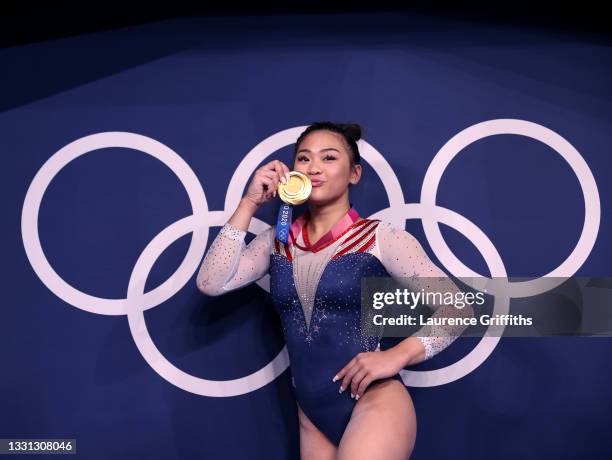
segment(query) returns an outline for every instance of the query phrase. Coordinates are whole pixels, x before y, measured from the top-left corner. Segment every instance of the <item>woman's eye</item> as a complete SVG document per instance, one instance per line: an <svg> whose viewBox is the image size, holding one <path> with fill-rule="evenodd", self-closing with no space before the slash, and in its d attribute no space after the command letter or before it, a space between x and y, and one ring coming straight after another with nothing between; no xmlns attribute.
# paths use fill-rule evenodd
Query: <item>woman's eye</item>
<svg viewBox="0 0 612 460"><path fill-rule="evenodd" d="M336 158L335 156L331 155L327 155L323 158L326 160L328 159L332 160L335 160ZM297 161L308 160L308 157L304 156L298 156L297 159Z"/></svg>

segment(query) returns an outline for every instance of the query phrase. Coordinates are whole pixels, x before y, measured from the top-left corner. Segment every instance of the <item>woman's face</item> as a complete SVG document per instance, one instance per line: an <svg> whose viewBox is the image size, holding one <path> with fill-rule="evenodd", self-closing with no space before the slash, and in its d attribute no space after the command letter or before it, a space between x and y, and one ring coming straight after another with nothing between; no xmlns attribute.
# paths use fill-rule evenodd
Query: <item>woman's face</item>
<svg viewBox="0 0 612 460"><path fill-rule="evenodd" d="M312 190L308 201L319 204L336 200L348 191L348 183L357 184L361 174L361 165L357 164L353 169L350 165L350 155L342 135L331 131L323 130L317 130L307 135L300 143L294 162L294 169L308 176L312 182Z"/></svg>

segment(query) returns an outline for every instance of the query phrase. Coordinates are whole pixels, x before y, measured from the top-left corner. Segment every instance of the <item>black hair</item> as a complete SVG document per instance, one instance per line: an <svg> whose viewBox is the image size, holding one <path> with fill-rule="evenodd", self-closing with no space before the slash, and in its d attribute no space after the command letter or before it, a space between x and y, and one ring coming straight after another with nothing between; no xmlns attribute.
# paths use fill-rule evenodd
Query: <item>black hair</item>
<svg viewBox="0 0 612 460"><path fill-rule="evenodd" d="M296 156L300 142L309 134L314 131L321 130L327 130L341 134L349 148L351 169L356 164L360 164L360 153L358 148L357 141L361 139L362 133L362 129L359 124L351 123L345 124L329 122L330 121L321 121L310 124L300 135L295 143L294 158Z"/></svg>

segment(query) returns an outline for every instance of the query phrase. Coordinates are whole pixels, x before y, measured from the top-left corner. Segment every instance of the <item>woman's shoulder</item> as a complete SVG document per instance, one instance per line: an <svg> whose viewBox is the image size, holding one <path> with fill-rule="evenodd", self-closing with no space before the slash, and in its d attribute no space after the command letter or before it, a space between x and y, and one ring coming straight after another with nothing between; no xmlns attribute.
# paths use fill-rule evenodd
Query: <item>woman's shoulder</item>
<svg viewBox="0 0 612 460"><path fill-rule="evenodd" d="M416 244L417 242L416 237L405 229L405 224L400 223L387 219L381 219L377 226L377 238L382 245L383 246L389 248L389 247L393 248L399 245L402 247L407 243Z"/></svg>
<svg viewBox="0 0 612 460"><path fill-rule="evenodd" d="M371 238L373 243L376 242L378 236L381 232L386 233L392 228L389 222L383 219L371 218L361 218L356 220L344 237L345 242L349 241L360 240Z"/></svg>
<svg viewBox="0 0 612 460"><path fill-rule="evenodd" d="M376 227L379 223L383 222L379 219L373 218L359 217L353 224L351 227L352 229L357 228L359 228L363 226L369 226Z"/></svg>
<svg viewBox="0 0 612 460"><path fill-rule="evenodd" d="M401 229L403 226L388 218L371 218L361 217L352 225L357 226L366 224L374 224L383 228L397 228Z"/></svg>
<svg viewBox="0 0 612 460"><path fill-rule="evenodd" d="M378 219L379 223L378 227L382 230L389 231L403 232L409 235L411 234L405 230L405 222L399 222L386 218L382 219Z"/></svg>

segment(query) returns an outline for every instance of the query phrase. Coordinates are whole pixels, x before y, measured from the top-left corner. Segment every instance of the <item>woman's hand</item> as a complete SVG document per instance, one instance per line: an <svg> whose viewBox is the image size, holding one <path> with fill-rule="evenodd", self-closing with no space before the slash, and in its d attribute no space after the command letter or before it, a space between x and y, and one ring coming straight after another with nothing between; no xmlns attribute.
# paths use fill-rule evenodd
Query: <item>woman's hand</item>
<svg viewBox="0 0 612 460"><path fill-rule="evenodd" d="M289 169L284 163L279 160L273 160L257 169L248 187L244 197L257 207L264 203L269 201L276 197L277 188L279 181L285 183L289 178Z"/></svg>
<svg viewBox="0 0 612 460"><path fill-rule="evenodd" d="M350 386L351 390L351 397L358 399L362 396L368 386L375 380L393 376L405 367L406 359L401 349L395 347L381 352L378 347L376 352L363 352L358 354L334 377L333 382L342 379L340 389L341 393Z"/></svg>

